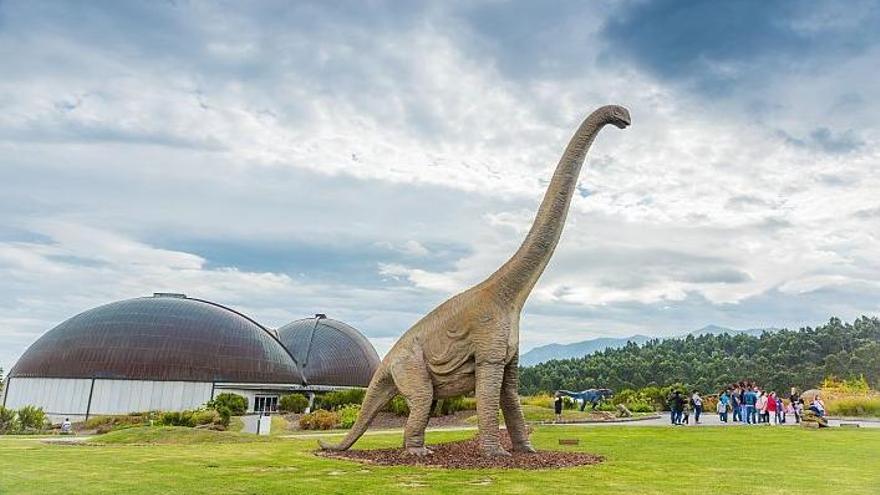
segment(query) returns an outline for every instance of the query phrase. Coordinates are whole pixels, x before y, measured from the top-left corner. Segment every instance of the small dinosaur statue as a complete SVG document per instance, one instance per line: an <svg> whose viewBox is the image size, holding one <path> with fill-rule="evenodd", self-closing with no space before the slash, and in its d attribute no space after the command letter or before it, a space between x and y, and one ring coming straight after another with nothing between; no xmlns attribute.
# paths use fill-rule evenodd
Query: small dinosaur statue
<svg viewBox="0 0 880 495"><path fill-rule="evenodd" d="M595 410L599 403L607 397L611 397L613 393L612 389L603 388L601 389L590 389L579 392L574 392L566 390L559 390L558 392L563 395L581 401L580 410L582 413L585 409L587 404L591 404L591 409Z"/></svg>
<svg viewBox="0 0 880 495"><path fill-rule="evenodd" d="M601 129L609 123L622 129L630 125L630 114L623 106L609 105L597 109L585 119L573 136L557 166L530 230L521 246L509 260L483 282L445 301L407 330L385 357L373 376L365 396L359 417L344 439L337 445L320 442L321 448L329 450L345 450L351 447L365 431L377 413L397 394L404 395L410 411L404 430L404 448L412 455L431 454L423 442L433 400L475 392L481 449L488 456L511 455L501 447L497 412L501 407L514 452L535 452L530 443L518 396L519 320L524 303L549 261L560 238L581 169L590 146Z"/></svg>

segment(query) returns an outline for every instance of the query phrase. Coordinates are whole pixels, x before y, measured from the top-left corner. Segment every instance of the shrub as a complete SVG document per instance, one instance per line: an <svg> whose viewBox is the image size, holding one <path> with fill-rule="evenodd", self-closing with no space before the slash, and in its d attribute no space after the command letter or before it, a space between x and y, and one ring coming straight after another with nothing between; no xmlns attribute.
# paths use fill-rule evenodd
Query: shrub
<svg viewBox="0 0 880 495"><path fill-rule="evenodd" d="M537 395L521 397L521 404L551 409L554 409L555 396L548 394L539 394ZM567 396L563 396L563 409L570 410L576 409L577 405L573 399Z"/></svg>
<svg viewBox="0 0 880 495"><path fill-rule="evenodd" d="M637 412L641 413L654 412L655 410L653 405L647 402L641 401L635 401L626 404L627 408L632 412L636 413Z"/></svg>
<svg viewBox="0 0 880 495"><path fill-rule="evenodd" d="M363 401L366 391L363 389L344 389L330 392L318 397L316 401L317 408L324 409L330 411L335 410L349 404L355 404L360 405Z"/></svg>
<svg viewBox="0 0 880 495"><path fill-rule="evenodd" d="M231 414L238 416L245 414L248 408L248 402L245 397L231 393L221 393L212 400L207 403L207 408L218 410L222 407L228 408Z"/></svg>
<svg viewBox="0 0 880 495"><path fill-rule="evenodd" d="M860 377L847 380L841 380L832 376L824 379L820 387L825 394L867 394L871 391L869 385L863 374Z"/></svg>
<svg viewBox="0 0 880 495"><path fill-rule="evenodd" d="M847 416L860 417L865 416L876 417L880 417L880 397L847 397L827 401L828 414L836 416Z"/></svg>
<svg viewBox="0 0 880 495"><path fill-rule="evenodd" d="M215 408L220 417L219 424L224 427L228 427L231 419L232 414L230 409L225 406L220 406Z"/></svg>
<svg viewBox="0 0 880 495"><path fill-rule="evenodd" d="M338 415L339 425L340 428L349 429L354 425L361 409L361 406L356 404L350 404L340 408L336 411Z"/></svg>
<svg viewBox="0 0 880 495"><path fill-rule="evenodd" d="M408 405L404 397L400 395L396 395L386 407L386 410L398 416L409 416L409 410Z"/></svg>
<svg viewBox="0 0 880 495"><path fill-rule="evenodd" d="M308 406L308 400L304 395L297 393L285 395L279 399L279 409L281 412L292 413L303 413Z"/></svg>
<svg viewBox="0 0 880 495"><path fill-rule="evenodd" d="M21 430L28 431L39 431L45 428L47 421L46 415L42 409L32 406L25 406L17 411L18 425Z"/></svg>
<svg viewBox="0 0 880 495"><path fill-rule="evenodd" d="M0 406L0 434L10 433L16 429L16 423L15 421L16 415L14 410L10 409Z"/></svg>
<svg viewBox="0 0 880 495"><path fill-rule="evenodd" d="M187 411L170 411L161 413L159 420L159 424L166 426L194 426L191 422L191 411L188 418L184 413Z"/></svg>
<svg viewBox="0 0 880 495"><path fill-rule="evenodd" d="M100 430L105 432L114 429L131 426L148 425L150 420L159 419L160 413L156 411L150 412L139 412L126 415L108 416L110 415L99 416L95 416L91 418L84 423L84 427L89 430Z"/></svg>
<svg viewBox="0 0 880 495"><path fill-rule="evenodd" d="M228 413L229 409L222 405L219 409L205 409L163 412L159 414L158 420L158 424L164 426L174 426L191 427L211 425L221 426L225 427L228 426L230 417Z"/></svg>
<svg viewBox="0 0 880 495"><path fill-rule="evenodd" d="M192 419L193 426L197 426L217 424L221 424L221 416L218 411L211 409L206 409L204 410L198 410L193 412Z"/></svg>
<svg viewBox="0 0 880 495"><path fill-rule="evenodd" d="M309 414L306 414L301 417L299 423L302 430L326 430L334 428L338 426L340 422L339 414L336 412L319 409Z"/></svg>
<svg viewBox="0 0 880 495"><path fill-rule="evenodd" d="M476 402L475 398L459 396L455 397L438 400L432 412L433 416L441 416L450 415L460 411L472 410L476 410Z"/></svg>
<svg viewBox="0 0 880 495"><path fill-rule="evenodd" d="M703 413L713 413L717 412L718 399L718 395L710 395L708 396L703 396L702 399Z"/></svg>

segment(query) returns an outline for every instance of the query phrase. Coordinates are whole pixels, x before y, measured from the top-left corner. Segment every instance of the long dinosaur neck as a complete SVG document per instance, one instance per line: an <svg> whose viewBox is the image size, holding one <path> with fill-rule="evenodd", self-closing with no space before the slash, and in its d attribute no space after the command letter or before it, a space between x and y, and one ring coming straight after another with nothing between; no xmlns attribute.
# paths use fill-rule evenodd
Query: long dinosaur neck
<svg viewBox="0 0 880 495"><path fill-rule="evenodd" d="M497 283L499 294L521 308L529 294L546 267L560 238L581 169L588 151L596 136L605 123L597 110L585 119L573 136L560 159L528 235L516 253L488 279Z"/></svg>

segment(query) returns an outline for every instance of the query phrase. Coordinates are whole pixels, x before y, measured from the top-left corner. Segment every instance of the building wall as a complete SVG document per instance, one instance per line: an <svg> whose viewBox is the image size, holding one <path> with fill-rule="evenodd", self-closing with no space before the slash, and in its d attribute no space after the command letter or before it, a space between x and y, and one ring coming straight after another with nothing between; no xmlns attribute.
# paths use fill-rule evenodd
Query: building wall
<svg viewBox="0 0 880 495"><path fill-rule="evenodd" d="M112 414L121 414L140 411L172 411L198 408L211 399L212 383L198 382L121 380L104 380L96 379L91 408L91 415Z"/></svg>
<svg viewBox="0 0 880 495"><path fill-rule="evenodd" d="M6 406L15 409L28 405L41 406L55 424L70 416L72 421L84 420L87 413L91 416L109 414L123 414L134 412L156 410L171 411L197 408L210 400L213 383L195 382L118 380L94 379L94 390L90 379L28 378L9 378ZM91 391L91 405L88 404Z"/></svg>
<svg viewBox="0 0 880 495"><path fill-rule="evenodd" d="M9 378L7 385L6 408L17 409L29 405L40 407L48 414L54 423L59 416L63 420L65 415L77 416L86 414L91 383L90 379L29 378Z"/></svg>

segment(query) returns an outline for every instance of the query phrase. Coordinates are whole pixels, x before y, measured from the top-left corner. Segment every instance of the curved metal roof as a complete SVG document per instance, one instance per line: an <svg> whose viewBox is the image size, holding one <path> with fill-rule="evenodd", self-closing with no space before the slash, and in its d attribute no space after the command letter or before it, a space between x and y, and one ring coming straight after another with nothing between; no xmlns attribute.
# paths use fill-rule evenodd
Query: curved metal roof
<svg viewBox="0 0 880 495"><path fill-rule="evenodd" d="M281 342L290 352L303 376L303 383L309 385L327 385L367 387L380 362L379 356L370 342L356 329L340 321L327 318L322 314L316 317L294 321L278 329L278 335Z"/></svg>
<svg viewBox="0 0 880 495"><path fill-rule="evenodd" d="M9 373L11 377L102 378L220 382L266 383L302 383L302 377L286 350L275 337L259 324L238 312L217 304L176 294L157 294L153 296L119 301L85 311L61 323L32 344Z"/></svg>

